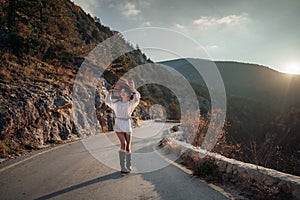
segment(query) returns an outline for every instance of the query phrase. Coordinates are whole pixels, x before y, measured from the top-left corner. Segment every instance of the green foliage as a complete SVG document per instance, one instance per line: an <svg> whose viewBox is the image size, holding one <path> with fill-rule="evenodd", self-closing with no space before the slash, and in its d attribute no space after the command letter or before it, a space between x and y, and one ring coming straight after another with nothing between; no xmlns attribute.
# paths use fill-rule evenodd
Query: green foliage
<svg viewBox="0 0 300 200"><path fill-rule="evenodd" d="M34 142L30 142L30 143L24 145L24 148L28 150L34 150L38 149L38 145Z"/></svg>
<svg viewBox="0 0 300 200"><path fill-rule="evenodd" d="M24 38L20 36L17 32L11 32L9 36L9 42L8 46L12 51L15 55L19 56L23 54L22 53L25 51L24 42L25 44Z"/></svg>
<svg viewBox="0 0 300 200"><path fill-rule="evenodd" d="M70 56L76 57L86 55L91 48L93 46L114 34L109 28L101 25L99 21L95 21L91 16L87 15L83 10L67 0L54 0L50 1L40 0L31 0L33 1L22 0L14 1L4 0L3 9L0 9L0 15L2 23L1 26L8 30L9 37L6 39L8 44L5 49L10 52L11 52L18 57L26 55L34 56L50 63L55 55L60 63Z"/></svg>
<svg viewBox="0 0 300 200"><path fill-rule="evenodd" d="M54 139L53 139L49 141L49 143L54 144L63 144L64 142L65 141Z"/></svg>
<svg viewBox="0 0 300 200"><path fill-rule="evenodd" d="M163 106L166 110L167 118L173 120L179 120L181 115L181 112L178 100L172 92L172 91L165 87L161 85L153 84L147 84L143 89L143 87L139 89L141 94L142 98L151 104L158 104Z"/></svg>

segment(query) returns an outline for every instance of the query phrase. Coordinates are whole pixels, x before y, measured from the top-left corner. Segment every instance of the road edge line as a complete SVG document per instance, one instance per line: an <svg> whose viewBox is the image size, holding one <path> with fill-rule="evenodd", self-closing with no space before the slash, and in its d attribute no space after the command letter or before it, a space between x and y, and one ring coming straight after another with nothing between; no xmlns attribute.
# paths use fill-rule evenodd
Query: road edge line
<svg viewBox="0 0 300 200"><path fill-rule="evenodd" d="M71 141L67 141L64 143L50 148L46 150L43 150L40 152L32 155L19 161L16 161L16 162L3 167L3 168L0 169L0 173L4 172L5 171L22 163L39 156L43 154L66 146L66 145L70 145L78 142L82 142L85 138L81 138L76 140ZM111 134L115 133L113 131L109 131L102 134ZM1 162L5 162L7 161L3 161Z"/></svg>
<svg viewBox="0 0 300 200"><path fill-rule="evenodd" d="M69 144L72 144L70 143L66 143L61 145L60 145L40 152L28 157L16 162L4 167L0 169L0 173L1 173L11 168L19 165L25 162L41 155L46 153L60 148L65 146ZM82 140L78 140L73 142L71 143L73 143L81 141Z"/></svg>

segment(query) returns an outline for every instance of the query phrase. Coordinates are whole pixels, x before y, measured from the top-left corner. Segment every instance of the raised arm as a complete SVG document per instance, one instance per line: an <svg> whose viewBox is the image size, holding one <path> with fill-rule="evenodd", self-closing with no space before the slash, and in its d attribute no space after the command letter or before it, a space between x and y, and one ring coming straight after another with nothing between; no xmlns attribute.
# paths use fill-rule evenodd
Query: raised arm
<svg viewBox="0 0 300 200"><path fill-rule="evenodd" d="M135 88L133 91L133 99L131 100L133 105L134 105L135 108L139 103L141 95L140 94Z"/></svg>
<svg viewBox="0 0 300 200"><path fill-rule="evenodd" d="M141 95L140 94L135 88L135 85L133 81L132 80L130 81L129 82L130 89L133 91L133 98L130 102L131 111L132 113L134 109L139 103Z"/></svg>
<svg viewBox="0 0 300 200"><path fill-rule="evenodd" d="M139 103L140 101L140 94L137 90L133 90L133 99L129 101L129 113L131 114Z"/></svg>
<svg viewBox="0 0 300 200"><path fill-rule="evenodd" d="M111 101L113 100L111 98L112 90L110 90L106 95L105 102L108 106L114 110L115 108L115 103Z"/></svg>

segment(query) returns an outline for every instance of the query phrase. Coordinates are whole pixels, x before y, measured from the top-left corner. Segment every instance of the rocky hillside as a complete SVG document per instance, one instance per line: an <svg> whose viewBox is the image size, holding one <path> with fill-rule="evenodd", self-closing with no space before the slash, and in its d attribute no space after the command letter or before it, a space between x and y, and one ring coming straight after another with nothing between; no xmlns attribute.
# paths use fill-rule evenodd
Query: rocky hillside
<svg viewBox="0 0 300 200"><path fill-rule="evenodd" d="M14 1L6 0L0 0L0 64L0 157L19 154L27 150L35 149L53 143L60 143L66 140L72 140L80 137L71 115L73 105L71 100L74 80L77 72L86 55L99 43L117 33L102 25L98 18L94 19L75 4L68 0L53 0L49 1L39 0L18 0ZM137 48L133 52L123 55L121 59L115 60L109 71L105 72L105 81L100 81L97 89L95 107L97 111L97 117L103 131L111 130L112 124L110 117L110 111L103 102L107 87L115 82L125 72L136 65L142 64L151 61ZM146 118L148 102L142 101L137 111L138 118ZM143 95L147 100L147 92L145 88ZM86 116L83 112L82 118Z"/></svg>
<svg viewBox="0 0 300 200"><path fill-rule="evenodd" d="M264 166L269 165L275 166L285 172L293 172L293 174L300 175L300 144L299 140L300 136L300 107L291 107L291 108L280 114L264 126L264 129L266 133L263 143L259 146L258 151L256 156L258 162Z"/></svg>

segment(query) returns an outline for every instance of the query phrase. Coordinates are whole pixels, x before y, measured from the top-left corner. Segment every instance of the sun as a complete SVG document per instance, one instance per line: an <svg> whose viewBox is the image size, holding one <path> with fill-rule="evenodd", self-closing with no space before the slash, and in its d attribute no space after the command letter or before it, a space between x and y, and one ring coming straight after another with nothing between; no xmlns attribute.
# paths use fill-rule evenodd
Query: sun
<svg viewBox="0 0 300 200"><path fill-rule="evenodd" d="M292 63L288 65L287 64L285 71L286 73L293 74L300 74L300 65L297 63Z"/></svg>

